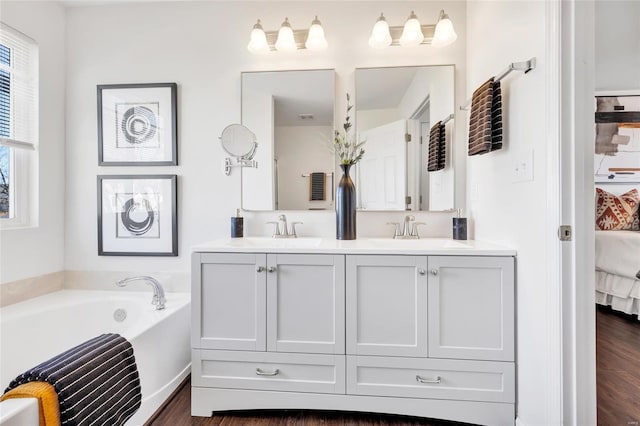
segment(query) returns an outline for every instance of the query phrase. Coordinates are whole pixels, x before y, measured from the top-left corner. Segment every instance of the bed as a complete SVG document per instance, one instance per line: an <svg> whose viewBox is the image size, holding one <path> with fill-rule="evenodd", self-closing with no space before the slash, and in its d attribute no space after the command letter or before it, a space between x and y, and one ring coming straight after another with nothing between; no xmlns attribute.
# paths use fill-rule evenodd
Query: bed
<svg viewBox="0 0 640 426"><path fill-rule="evenodd" d="M596 296L596 302L601 305L611 306L611 308L629 314L640 315L640 231L596 231L595 233Z"/></svg>

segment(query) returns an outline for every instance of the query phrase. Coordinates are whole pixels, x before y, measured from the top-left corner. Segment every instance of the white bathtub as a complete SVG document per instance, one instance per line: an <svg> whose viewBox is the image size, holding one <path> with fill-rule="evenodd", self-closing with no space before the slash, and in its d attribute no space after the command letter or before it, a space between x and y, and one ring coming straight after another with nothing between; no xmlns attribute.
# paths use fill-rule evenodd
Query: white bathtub
<svg viewBox="0 0 640 426"><path fill-rule="evenodd" d="M5 307L0 310L0 394L6 388L11 380L28 369L84 341L103 333L119 333L132 343L141 381L142 395L142 406L126 425L142 425L155 411L188 374L190 370L190 295L186 293L167 293L166 309L158 311L151 304L152 292L73 290L63 290ZM0 406L0 425L18 424L28 426L20 420L20 411L2 402ZM123 322L114 320L114 312L118 309L124 309L127 315ZM25 403L25 411L29 411L29 404Z"/></svg>

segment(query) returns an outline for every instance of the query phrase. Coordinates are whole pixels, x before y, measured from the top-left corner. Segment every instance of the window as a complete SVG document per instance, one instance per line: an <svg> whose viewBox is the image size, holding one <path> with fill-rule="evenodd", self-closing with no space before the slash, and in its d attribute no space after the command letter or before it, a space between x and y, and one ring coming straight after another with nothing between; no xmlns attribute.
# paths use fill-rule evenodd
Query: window
<svg viewBox="0 0 640 426"><path fill-rule="evenodd" d="M37 189L36 169L37 161L36 151L38 140L37 94L38 90L37 67L37 47L32 39L0 22L0 228L34 225L36 217L34 212Z"/></svg>

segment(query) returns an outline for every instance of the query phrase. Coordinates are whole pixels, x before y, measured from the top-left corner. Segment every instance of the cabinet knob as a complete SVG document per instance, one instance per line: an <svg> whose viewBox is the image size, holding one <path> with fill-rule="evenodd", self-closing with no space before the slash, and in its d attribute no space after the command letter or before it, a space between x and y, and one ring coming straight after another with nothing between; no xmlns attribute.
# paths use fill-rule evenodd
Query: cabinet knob
<svg viewBox="0 0 640 426"><path fill-rule="evenodd" d="M438 275L438 270L436 269L431 269L430 272L430 274L436 276L434 275Z"/></svg>
<svg viewBox="0 0 640 426"><path fill-rule="evenodd" d="M440 376L436 376L435 378L431 379L424 378L419 375L416 375L416 381L423 384L440 384L442 380Z"/></svg>
<svg viewBox="0 0 640 426"><path fill-rule="evenodd" d="M256 372L255 370L256 375L261 376L275 376L279 374L279 370L277 369L276 369L272 371L263 371L259 368L256 368Z"/></svg>
<svg viewBox="0 0 640 426"><path fill-rule="evenodd" d="M421 268L420 269L419 267L418 272L420 275L424 275L426 274L426 270Z"/></svg>
<svg viewBox="0 0 640 426"><path fill-rule="evenodd" d="M256 270L259 273L264 272L266 270L265 267L261 266L258 266Z"/></svg>
<svg viewBox="0 0 640 426"><path fill-rule="evenodd" d="M272 273L276 271L276 267L272 266L268 268L268 272Z"/></svg>

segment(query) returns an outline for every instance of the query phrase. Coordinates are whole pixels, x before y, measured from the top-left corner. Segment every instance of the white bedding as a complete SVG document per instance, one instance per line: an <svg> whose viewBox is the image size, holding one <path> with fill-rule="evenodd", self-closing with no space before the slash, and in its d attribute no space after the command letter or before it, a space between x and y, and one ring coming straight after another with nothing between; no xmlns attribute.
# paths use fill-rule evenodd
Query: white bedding
<svg viewBox="0 0 640 426"><path fill-rule="evenodd" d="M640 273L640 232L634 231L596 231L595 258L595 262L596 270L604 271L613 274L628 278L633 280L637 280L636 274Z"/></svg>

